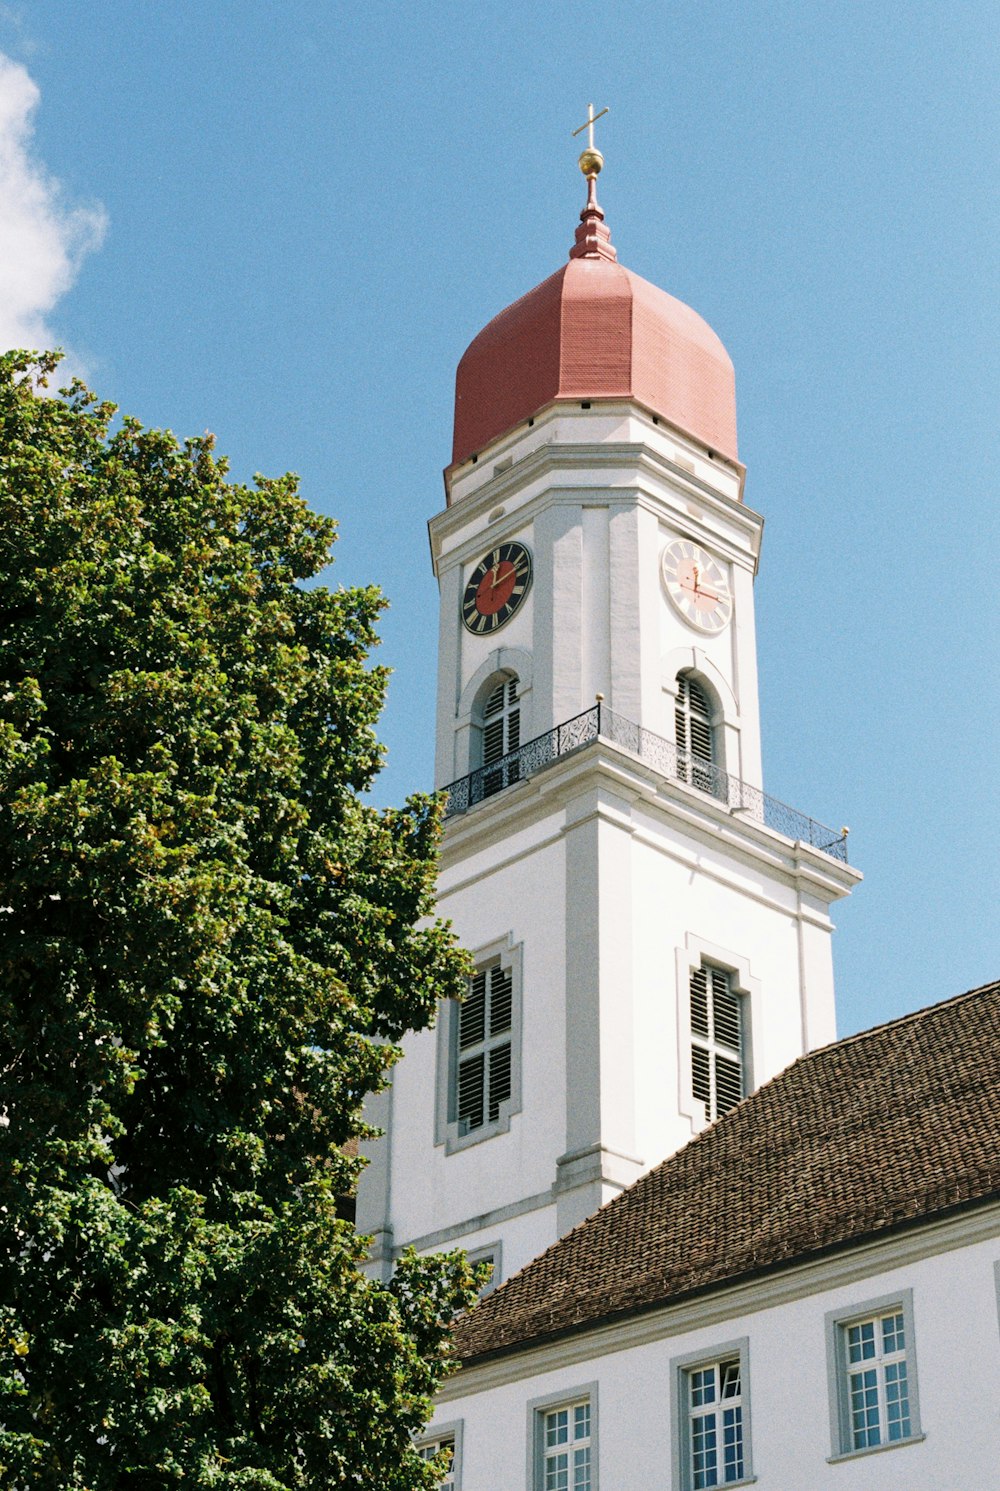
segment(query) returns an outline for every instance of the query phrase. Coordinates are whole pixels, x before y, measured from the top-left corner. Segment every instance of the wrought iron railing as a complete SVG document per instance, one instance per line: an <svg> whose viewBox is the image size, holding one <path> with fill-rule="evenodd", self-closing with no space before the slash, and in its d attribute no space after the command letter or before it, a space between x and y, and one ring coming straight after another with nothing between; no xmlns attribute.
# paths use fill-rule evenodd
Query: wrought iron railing
<svg viewBox="0 0 1000 1491"><path fill-rule="evenodd" d="M553 761L581 749L601 737L649 763L664 776L688 784L726 804L731 812L742 814L794 840L805 842L847 864L847 830L838 832L774 798L710 762L679 750L675 744L615 713L601 702L570 720L525 743L488 766L481 767L447 786L445 818L457 815L511 785L529 777Z"/></svg>

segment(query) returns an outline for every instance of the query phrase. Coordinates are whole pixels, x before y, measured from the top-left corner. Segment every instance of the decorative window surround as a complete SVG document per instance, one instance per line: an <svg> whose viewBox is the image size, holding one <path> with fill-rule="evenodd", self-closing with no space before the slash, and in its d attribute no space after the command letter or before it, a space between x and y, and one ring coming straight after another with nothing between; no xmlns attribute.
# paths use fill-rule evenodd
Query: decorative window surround
<svg viewBox="0 0 1000 1491"><path fill-rule="evenodd" d="M696 1097L692 1069L692 1046L697 1043L706 1050L709 1044L692 1030L691 1007L691 973L700 968L717 969L729 976L729 990L741 1001L740 1020L742 1087L744 1096L753 1090L753 1028L762 1018L761 985L751 974L749 961L735 953L688 933L685 948L677 950L676 1003L677 1007L679 1071L678 1075L679 1109L691 1120L693 1132L697 1132L713 1120L702 1098Z"/></svg>
<svg viewBox="0 0 1000 1491"><path fill-rule="evenodd" d="M677 1357L671 1360L671 1396L673 1479L674 1491L702 1491L707 1488L745 1485L755 1480L752 1467L748 1338L744 1337L709 1349Z"/></svg>
<svg viewBox="0 0 1000 1491"><path fill-rule="evenodd" d="M925 1436L921 1433L911 1289L907 1289L848 1308L827 1312L825 1320L832 1449L831 1461L841 1460L920 1441Z"/></svg>
<svg viewBox="0 0 1000 1491"><path fill-rule="evenodd" d="M471 1002L447 1001L439 1015L435 1144L444 1144L448 1154L508 1131L512 1115L521 1110L521 1060L522 944L514 945L511 935L476 951L472 993L483 1000L482 1038L473 1041L475 1017ZM494 982L493 969L509 981L509 1024L499 1031L491 1031L492 999L494 991L506 993L499 979ZM497 1104L490 1103L490 1083L502 1074L506 1096ZM481 1089L482 1121L473 1121L476 1095ZM509 1051L509 1076L500 1070L504 1065L503 1047ZM463 1009L466 1019L463 1041Z"/></svg>
<svg viewBox="0 0 1000 1491"><path fill-rule="evenodd" d="M457 1420L453 1422L430 1426L428 1430L416 1443L417 1454L424 1460L431 1460L441 1449L451 1448L451 1462L445 1477L438 1483L441 1491L461 1491L462 1481L462 1458L463 1420Z"/></svg>
<svg viewBox="0 0 1000 1491"><path fill-rule="evenodd" d="M581 1387L531 1400L528 1405L528 1463L527 1486L533 1491L598 1491L597 1382L592 1382Z"/></svg>

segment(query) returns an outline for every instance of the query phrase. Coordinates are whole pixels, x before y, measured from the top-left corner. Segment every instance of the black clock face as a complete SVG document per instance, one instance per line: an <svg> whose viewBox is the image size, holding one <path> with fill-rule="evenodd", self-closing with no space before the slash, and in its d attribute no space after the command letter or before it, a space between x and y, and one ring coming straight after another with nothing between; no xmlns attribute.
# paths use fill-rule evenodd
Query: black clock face
<svg viewBox="0 0 1000 1491"><path fill-rule="evenodd" d="M463 621L467 629L478 635L493 633L514 615L522 603L531 583L532 569L530 553L521 543L507 542L498 545L477 564L464 591L462 606Z"/></svg>

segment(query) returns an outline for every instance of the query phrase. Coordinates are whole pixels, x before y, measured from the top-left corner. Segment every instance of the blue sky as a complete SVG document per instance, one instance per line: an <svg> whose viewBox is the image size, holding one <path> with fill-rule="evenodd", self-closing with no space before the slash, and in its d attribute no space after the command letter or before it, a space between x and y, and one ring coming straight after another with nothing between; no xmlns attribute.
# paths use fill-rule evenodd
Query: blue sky
<svg viewBox="0 0 1000 1491"><path fill-rule="evenodd" d="M341 519L336 581L381 583L391 600L381 653L395 670L383 733L390 753L379 796L389 802L430 784L436 604L424 523L442 504L456 360L488 318L564 262L583 197L571 128L604 104L602 200L622 262L695 307L721 335L735 362L747 501L767 519L757 602L766 788L828 823L851 825L851 853L867 879L840 913L834 953L843 1034L976 985L998 973L997 469L1000 380L998 201L1000 20L992 0L812 4L721 0L557 4L224 3L0 4L0 339L64 345L98 390L144 420L186 435L212 428L237 477L296 469L310 502Z"/></svg>

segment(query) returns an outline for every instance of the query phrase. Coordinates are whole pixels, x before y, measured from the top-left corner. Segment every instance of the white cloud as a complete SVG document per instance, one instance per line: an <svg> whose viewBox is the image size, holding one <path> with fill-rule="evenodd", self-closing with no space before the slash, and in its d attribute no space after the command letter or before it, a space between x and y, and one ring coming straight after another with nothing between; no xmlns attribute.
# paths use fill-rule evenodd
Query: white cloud
<svg viewBox="0 0 1000 1491"><path fill-rule="evenodd" d="M33 114L40 97L39 89L22 65L0 52L0 350L18 346L44 349L61 343L48 318L60 298L72 287L85 254L100 246L108 221L103 206L69 206L60 184L32 154Z"/></svg>

